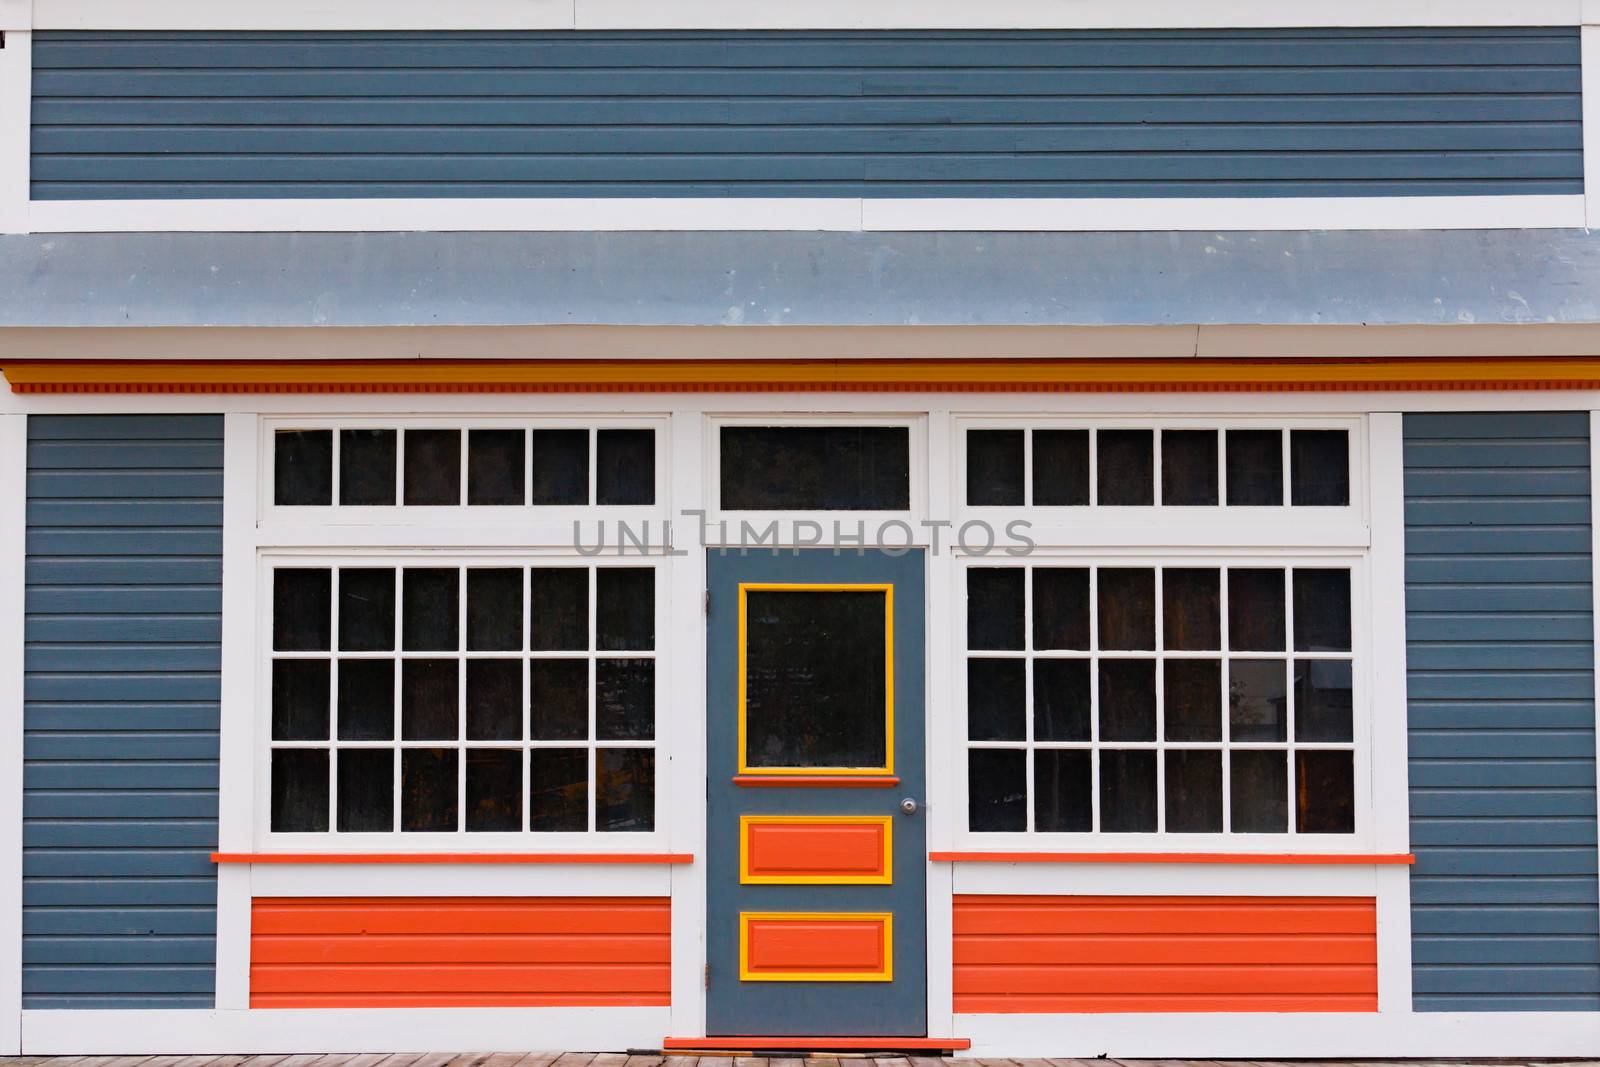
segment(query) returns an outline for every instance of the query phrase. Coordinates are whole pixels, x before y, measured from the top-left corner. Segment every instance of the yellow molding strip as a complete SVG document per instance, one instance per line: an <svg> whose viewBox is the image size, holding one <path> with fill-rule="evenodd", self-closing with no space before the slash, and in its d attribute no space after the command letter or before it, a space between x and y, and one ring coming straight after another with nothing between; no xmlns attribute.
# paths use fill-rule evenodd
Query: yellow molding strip
<svg viewBox="0 0 1600 1067"><path fill-rule="evenodd" d="M739 918L740 981L808 982L813 981L836 982L893 982L893 914L888 912L740 912ZM882 970L874 972L800 971L752 973L749 962L750 924L753 920L773 923L822 921L843 924L871 924L879 926L882 932Z"/></svg>
<svg viewBox="0 0 1600 1067"><path fill-rule="evenodd" d="M752 815L740 815L740 884L801 885L893 885L893 815ZM806 875L797 874L761 875L751 873L750 829L759 825L830 826L875 825L881 828L881 873L861 875L840 874Z"/></svg>

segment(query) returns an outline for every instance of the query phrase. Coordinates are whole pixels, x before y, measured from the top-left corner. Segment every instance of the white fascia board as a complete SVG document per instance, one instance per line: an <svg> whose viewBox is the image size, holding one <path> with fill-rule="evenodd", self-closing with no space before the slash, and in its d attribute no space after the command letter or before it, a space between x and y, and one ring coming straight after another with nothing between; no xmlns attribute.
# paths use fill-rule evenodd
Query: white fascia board
<svg viewBox="0 0 1600 1067"><path fill-rule="evenodd" d="M125 30L474 30L571 29L574 21L573 0L453 0L446 6L427 0L154 0L147 3L130 3L125 0L32 0L32 25L38 29ZM0 0L0 4L19 4L29 0Z"/></svg>
<svg viewBox="0 0 1600 1067"><path fill-rule="evenodd" d="M1582 0L1581 20L1584 25L1593 25L1600 24L1600 0Z"/></svg>
<svg viewBox="0 0 1600 1067"><path fill-rule="evenodd" d="M28 30L32 28L33 14L32 0L0 0L0 31L15 30Z"/></svg>

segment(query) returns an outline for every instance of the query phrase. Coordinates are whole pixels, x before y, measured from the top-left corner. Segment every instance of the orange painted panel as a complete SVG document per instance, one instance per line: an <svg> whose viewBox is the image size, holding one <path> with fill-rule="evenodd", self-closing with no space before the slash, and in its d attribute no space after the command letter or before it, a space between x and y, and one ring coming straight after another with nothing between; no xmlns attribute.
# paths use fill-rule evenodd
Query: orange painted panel
<svg viewBox="0 0 1600 1067"><path fill-rule="evenodd" d="M258 898L252 902L250 1001L252 1007L538 1006L542 1005L629 1006L670 1004L670 905L667 898Z"/></svg>
<svg viewBox="0 0 1600 1067"><path fill-rule="evenodd" d="M844 978L885 978L889 975L890 931L886 916L829 916L818 914L783 915L763 913L742 915L742 977L747 980L836 980Z"/></svg>
<svg viewBox="0 0 1600 1067"><path fill-rule="evenodd" d="M1377 1011L1376 902L1370 898L1042 896L956 896L954 914L954 988L956 1012L1325 1011Z"/></svg>
<svg viewBox="0 0 1600 1067"><path fill-rule="evenodd" d="M824 817L814 821L765 821L754 815L745 824L743 882L783 882L794 881L889 882L891 867L887 820L829 823Z"/></svg>

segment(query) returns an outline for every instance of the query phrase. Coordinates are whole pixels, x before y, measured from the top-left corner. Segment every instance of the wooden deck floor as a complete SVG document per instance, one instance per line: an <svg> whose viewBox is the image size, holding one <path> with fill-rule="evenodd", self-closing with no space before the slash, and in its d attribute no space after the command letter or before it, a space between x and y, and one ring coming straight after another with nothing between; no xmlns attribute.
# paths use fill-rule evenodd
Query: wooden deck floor
<svg viewBox="0 0 1600 1067"><path fill-rule="evenodd" d="M1369 1067L1386 1062L1411 1067L1475 1064L1515 1067L1559 1063L1566 1067L1600 1067L1599 1061L1517 1059L1424 1061L1310 1061L1071 1059L987 1059L853 1055L811 1055L803 1058L721 1055L636 1055L547 1051L496 1053L405 1053L185 1056L0 1057L0 1067L703 1067L994 1067L1320 1067L1323 1063L1345 1067Z"/></svg>

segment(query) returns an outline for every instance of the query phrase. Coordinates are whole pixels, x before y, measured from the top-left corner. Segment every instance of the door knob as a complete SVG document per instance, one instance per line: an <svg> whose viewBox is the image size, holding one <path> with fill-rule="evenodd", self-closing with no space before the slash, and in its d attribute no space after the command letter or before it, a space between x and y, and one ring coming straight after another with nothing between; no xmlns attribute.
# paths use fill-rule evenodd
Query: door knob
<svg viewBox="0 0 1600 1067"><path fill-rule="evenodd" d="M900 803L900 807L903 813L907 815L912 815L916 813L918 809L918 805L916 799L909 797L905 797Z"/></svg>

